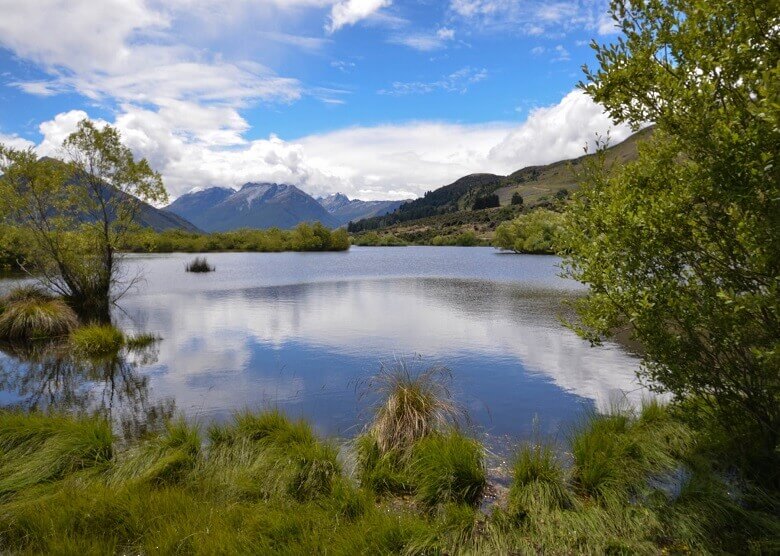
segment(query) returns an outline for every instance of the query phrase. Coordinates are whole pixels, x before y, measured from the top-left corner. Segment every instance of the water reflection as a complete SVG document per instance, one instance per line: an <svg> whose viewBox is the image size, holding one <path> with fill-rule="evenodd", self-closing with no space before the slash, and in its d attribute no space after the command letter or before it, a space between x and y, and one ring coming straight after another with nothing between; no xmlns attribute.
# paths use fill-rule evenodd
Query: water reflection
<svg viewBox="0 0 780 556"><path fill-rule="evenodd" d="M38 342L25 345L0 345L0 389L3 405L28 410L48 410L84 414L98 414L111 420L122 437L137 437L157 428L175 412L175 405L172 399L159 399L151 402L149 394L149 377L139 372L139 368L158 361L155 348L147 348L138 352L93 359L76 358L67 346L56 342Z"/></svg>
<svg viewBox="0 0 780 556"><path fill-rule="evenodd" d="M399 279L346 281L141 296L125 303L128 314L165 338L160 347L160 363L155 367L154 390L175 395L179 406L210 418L222 418L233 409L274 404L312 418L324 431L342 433L357 421L358 409L351 384L377 370L380 362L397 357L421 356L425 362L442 364L452 369L463 400L477 421L489 428L508 434L527 432L535 414L541 416L553 428L591 403L604 408L618 392L636 392L635 359L613 344L595 350L559 324L564 293L481 281L445 279Z"/></svg>
<svg viewBox="0 0 780 556"><path fill-rule="evenodd" d="M578 419L584 409L607 406L612 399L626 392L633 401L642 395L635 380L636 359L614 343L594 349L560 324L563 300L582 293L581 285L558 278L557 259L552 257L500 256L488 248L361 248L344 253L218 254L208 256L218 272L197 276L182 271L189 255L130 257L130 264L144 269L145 285L122 301L122 309L114 315L124 329L154 333L163 338L153 360L127 359L96 367L50 357L37 363L34 358L2 357L4 374L0 386L0 404L81 406L110 413L117 422L142 421L147 414L164 414L167 400L176 399L176 408L200 422L227 419L234 410L277 406L292 414L308 418L320 433L350 435L361 425L364 407L359 404L355 386L377 371L381 362L419 356L422 364L441 364L452 370L454 390L476 424L495 435L527 436L538 418L540 432L554 433Z"/></svg>

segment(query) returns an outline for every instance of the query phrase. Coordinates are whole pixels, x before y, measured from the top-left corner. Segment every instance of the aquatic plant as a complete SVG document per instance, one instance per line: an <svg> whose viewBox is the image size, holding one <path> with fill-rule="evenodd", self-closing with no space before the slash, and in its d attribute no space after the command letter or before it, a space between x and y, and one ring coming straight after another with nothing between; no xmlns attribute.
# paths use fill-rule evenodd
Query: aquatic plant
<svg viewBox="0 0 780 556"><path fill-rule="evenodd" d="M134 335L127 335L125 338L125 346L131 350L140 350L151 346L162 339L157 335L149 333L141 333Z"/></svg>
<svg viewBox="0 0 780 556"><path fill-rule="evenodd" d="M91 324L74 329L70 335L70 342L75 352L80 355L90 357L108 356L117 354L125 344L125 335L118 329L112 325L108 324Z"/></svg>
<svg viewBox="0 0 780 556"><path fill-rule="evenodd" d="M0 338L8 340L27 340L39 338L48 338L66 335L78 325L78 318L71 308L62 300L33 287L27 286L13 291L0 300Z"/></svg>
<svg viewBox="0 0 780 556"><path fill-rule="evenodd" d="M205 257L197 257L187 264L185 268L187 272L200 273L205 273L214 271L216 268L210 265Z"/></svg>

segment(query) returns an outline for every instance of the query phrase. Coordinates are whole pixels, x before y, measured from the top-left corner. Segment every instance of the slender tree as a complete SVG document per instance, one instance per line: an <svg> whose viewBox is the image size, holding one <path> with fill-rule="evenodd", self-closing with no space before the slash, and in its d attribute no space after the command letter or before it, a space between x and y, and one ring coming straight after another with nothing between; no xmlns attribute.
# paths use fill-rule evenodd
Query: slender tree
<svg viewBox="0 0 780 556"><path fill-rule="evenodd" d="M48 158L39 159L32 149L22 151L0 146L0 204L7 222L23 229L30 238L27 268L48 286L64 296L81 317L93 320L109 320L111 303L135 281L124 274L117 249L129 234L138 227L137 219L143 202L163 203L167 197L160 175L152 170L146 160L135 161L130 150L122 144L119 132L110 126L100 128L85 119L65 141L62 150L63 160Z"/></svg>

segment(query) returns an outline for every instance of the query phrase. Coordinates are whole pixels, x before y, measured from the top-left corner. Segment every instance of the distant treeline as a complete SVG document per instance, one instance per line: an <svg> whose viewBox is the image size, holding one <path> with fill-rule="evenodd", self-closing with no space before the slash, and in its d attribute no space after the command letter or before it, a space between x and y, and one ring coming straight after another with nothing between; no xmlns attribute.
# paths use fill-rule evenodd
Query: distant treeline
<svg viewBox="0 0 780 556"><path fill-rule="evenodd" d="M240 251L263 252L301 251L343 251L350 248L350 240L346 230L340 229L332 231L318 223L312 225L303 223L292 230L282 230L275 228L264 230L246 229L221 233L201 234L176 230L157 232L147 229L143 229L127 235L120 247L122 251L143 253ZM14 227L5 226L0 228L0 269L4 268L8 270L18 269L28 257L27 248L30 244L25 238L25 231Z"/></svg>
<svg viewBox="0 0 780 556"><path fill-rule="evenodd" d="M148 252L152 253L185 252L245 251L254 252L311 251L343 251L350 248L349 234L343 229L331 230L318 223L312 224L303 223L291 230L272 228L264 230L248 229L207 234L200 234L171 230L159 233L148 230L144 230L131 235L122 249L131 252Z"/></svg>

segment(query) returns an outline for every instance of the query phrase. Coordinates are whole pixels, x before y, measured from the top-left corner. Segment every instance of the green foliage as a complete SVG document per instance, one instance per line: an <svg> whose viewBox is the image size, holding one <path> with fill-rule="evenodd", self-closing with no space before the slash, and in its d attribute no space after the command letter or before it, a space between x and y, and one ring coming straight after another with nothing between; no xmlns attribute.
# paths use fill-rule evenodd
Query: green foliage
<svg viewBox="0 0 780 556"><path fill-rule="evenodd" d="M178 252L190 252L195 253L229 251L268 252L299 251L339 251L348 250L350 245L349 237L345 230L341 229L331 231L319 224L312 226L308 224L301 224L294 230L289 231L272 228L265 230L248 229L208 234L199 234L177 230L169 230L158 233L148 229L136 232L125 237L120 249L127 251L159 253Z"/></svg>
<svg viewBox="0 0 780 556"><path fill-rule="evenodd" d="M79 324L77 316L65 302L46 293L36 287L26 286L13 291L0 300L0 339L22 341L44 338L52 338L66 335Z"/></svg>
<svg viewBox="0 0 780 556"><path fill-rule="evenodd" d="M442 435L438 434L425 437L415 443L408 466L408 471L414 485L418 502L428 508L447 503L478 505L487 483L482 448L480 444L456 431L453 431Z"/></svg>
<svg viewBox="0 0 780 556"><path fill-rule="evenodd" d="M47 416L35 413L29 414L3 410L0 414L0 501L17 492L61 478L67 474L108 462L112 454L112 434L108 422L98 419L85 419L77 422L70 418Z"/></svg>
<svg viewBox="0 0 780 556"><path fill-rule="evenodd" d="M409 243L391 234L380 234L376 232L369 232L353 237L352 242L354 245L365 246L405 246Z"/></svg>
<svg viewBox="0 0 780 556"><path fill-rule="evenodd" d="M642 375L653 386L672 393L678 400L699 399L696 409L712 417L707 419L754 456L745 470L755 479L780 485L780 281L780 104L777 100L780 80L780 48L776 35L780 11L778 2L613 1L613 11L625 37L610 47L593 45L601 68L587 72L586 92L606 107L612 117L635 126L651 120L656 126L652 140L640 147L639 159L612 173L598 162L585 169L583 185L568 211L562 245L569 276L590 285L590 294L576 305L581 316L580 333L596 341L622 326L629 326L646 351Z"/></svg>
<svg viewBox="0 0 780 556"><path fill-rule="evenodd" d="M77 328L70 333L70 342L75 352L81 356L92 357L103 357L116 355L125 344L126 340L125 335L115 327L109 324L92 324Z"/></svg>
<svg viewBox="0 0 780 556"><path fill-rule="evenodd" d="M493 242L495 247L520 253L553 253L556 248L556 242L561 233L563 220L563 216L559 213L544 209L537 209L525 214L522 214L513 220L500 224L496 230Z"/></svg>
<svg viewBox="0 0 780 556"><path fill-rule="evenodd" d="M521 206L524 204L524 200L522 196L519 192L515 192L512 194L511 201L511 205L516 206Z"/></svg>
<svg viewBox="0 0 780 556"><path fill-rule="evenodd" d="M317 439L305 423L291 421L280 413L239 414L229 423L209 429L209 444L204 446L197 428L179 421L128 445L114 446L109 423L104 420L0 411L0 547L10 553L103 553L476 554L741 553L774 553L780 528L767 499L760 502L766 510L758 512L757 501L728 492L724 484L702 466L683 475L678 494L657 489L650 482L631 496L592 497L582 492L573 477L579 476L576 461L569 474L556 462L551 450L533 446L517 459L509 513L497 505L486 515L473 506L485 477L480 446L457 433L434 434L421 439L413 449L407 472L414 481L419 508L402 499L386 503L355 487L342 473L333 447ZM674 445L681 426L665 407L648 405L640 415L626 414L621 426L610 420L610 427L642 444L666 437L670 457L680 449L687 451L671 464L679 467L690 454L688 443ZM543 498L521 492L544 485L569 489L564 495ZM623 467L635 465L638 458L634 450L619 454ZM599 426L596 419L583 427Z"/></svg>
<svg viewBox="0 0 780 556"><path fill-rule="evenodd" d="M0 215L23 230L29 242L25 250L25 259L40 278L51 288L62 295L81 316L108 320L112 293L120 275L117 271L116 249L133 228L141 201L163 203L167 198L160 176L150 168L146 160L135 161L130 150L122 144L119 132L110 126L99 129L88 120L83 120L63 144L64 161L38 157L32 149L17 150L0 145Z"/></svg>
<svg viewBox="0 0 780 556"><path fill-rule="evenodd" d="M513 466L513 481L509 496L509 510L516 515L524 515L533 509L560 510L571 507L573 498L568 486L565 471L551 446L541 444L527 445L522 446L515 458Z"/></svg>
<svg viewBox="0 0 780 556"><path fill-rule="evenodd" d="M140 334L125 336L125 344L128 349L133 350L140 350L149 347L162 339L156 335L148 333L142 333Z"/></svg>
<svg viewBox="0 0 780 556"><path fill-rule="evenodd" d="M473 202L472 210L480 210L482 209L499 207L500 203L498 195L494 194L478 197Z"/></svg>
<svg viewBox="0 0 780 556"><path fill-rule="evenodd" d="M21 270L25 264L28 257L29 249L26 236L22 230L12 226L0 226L0 270Z"/></svg>

